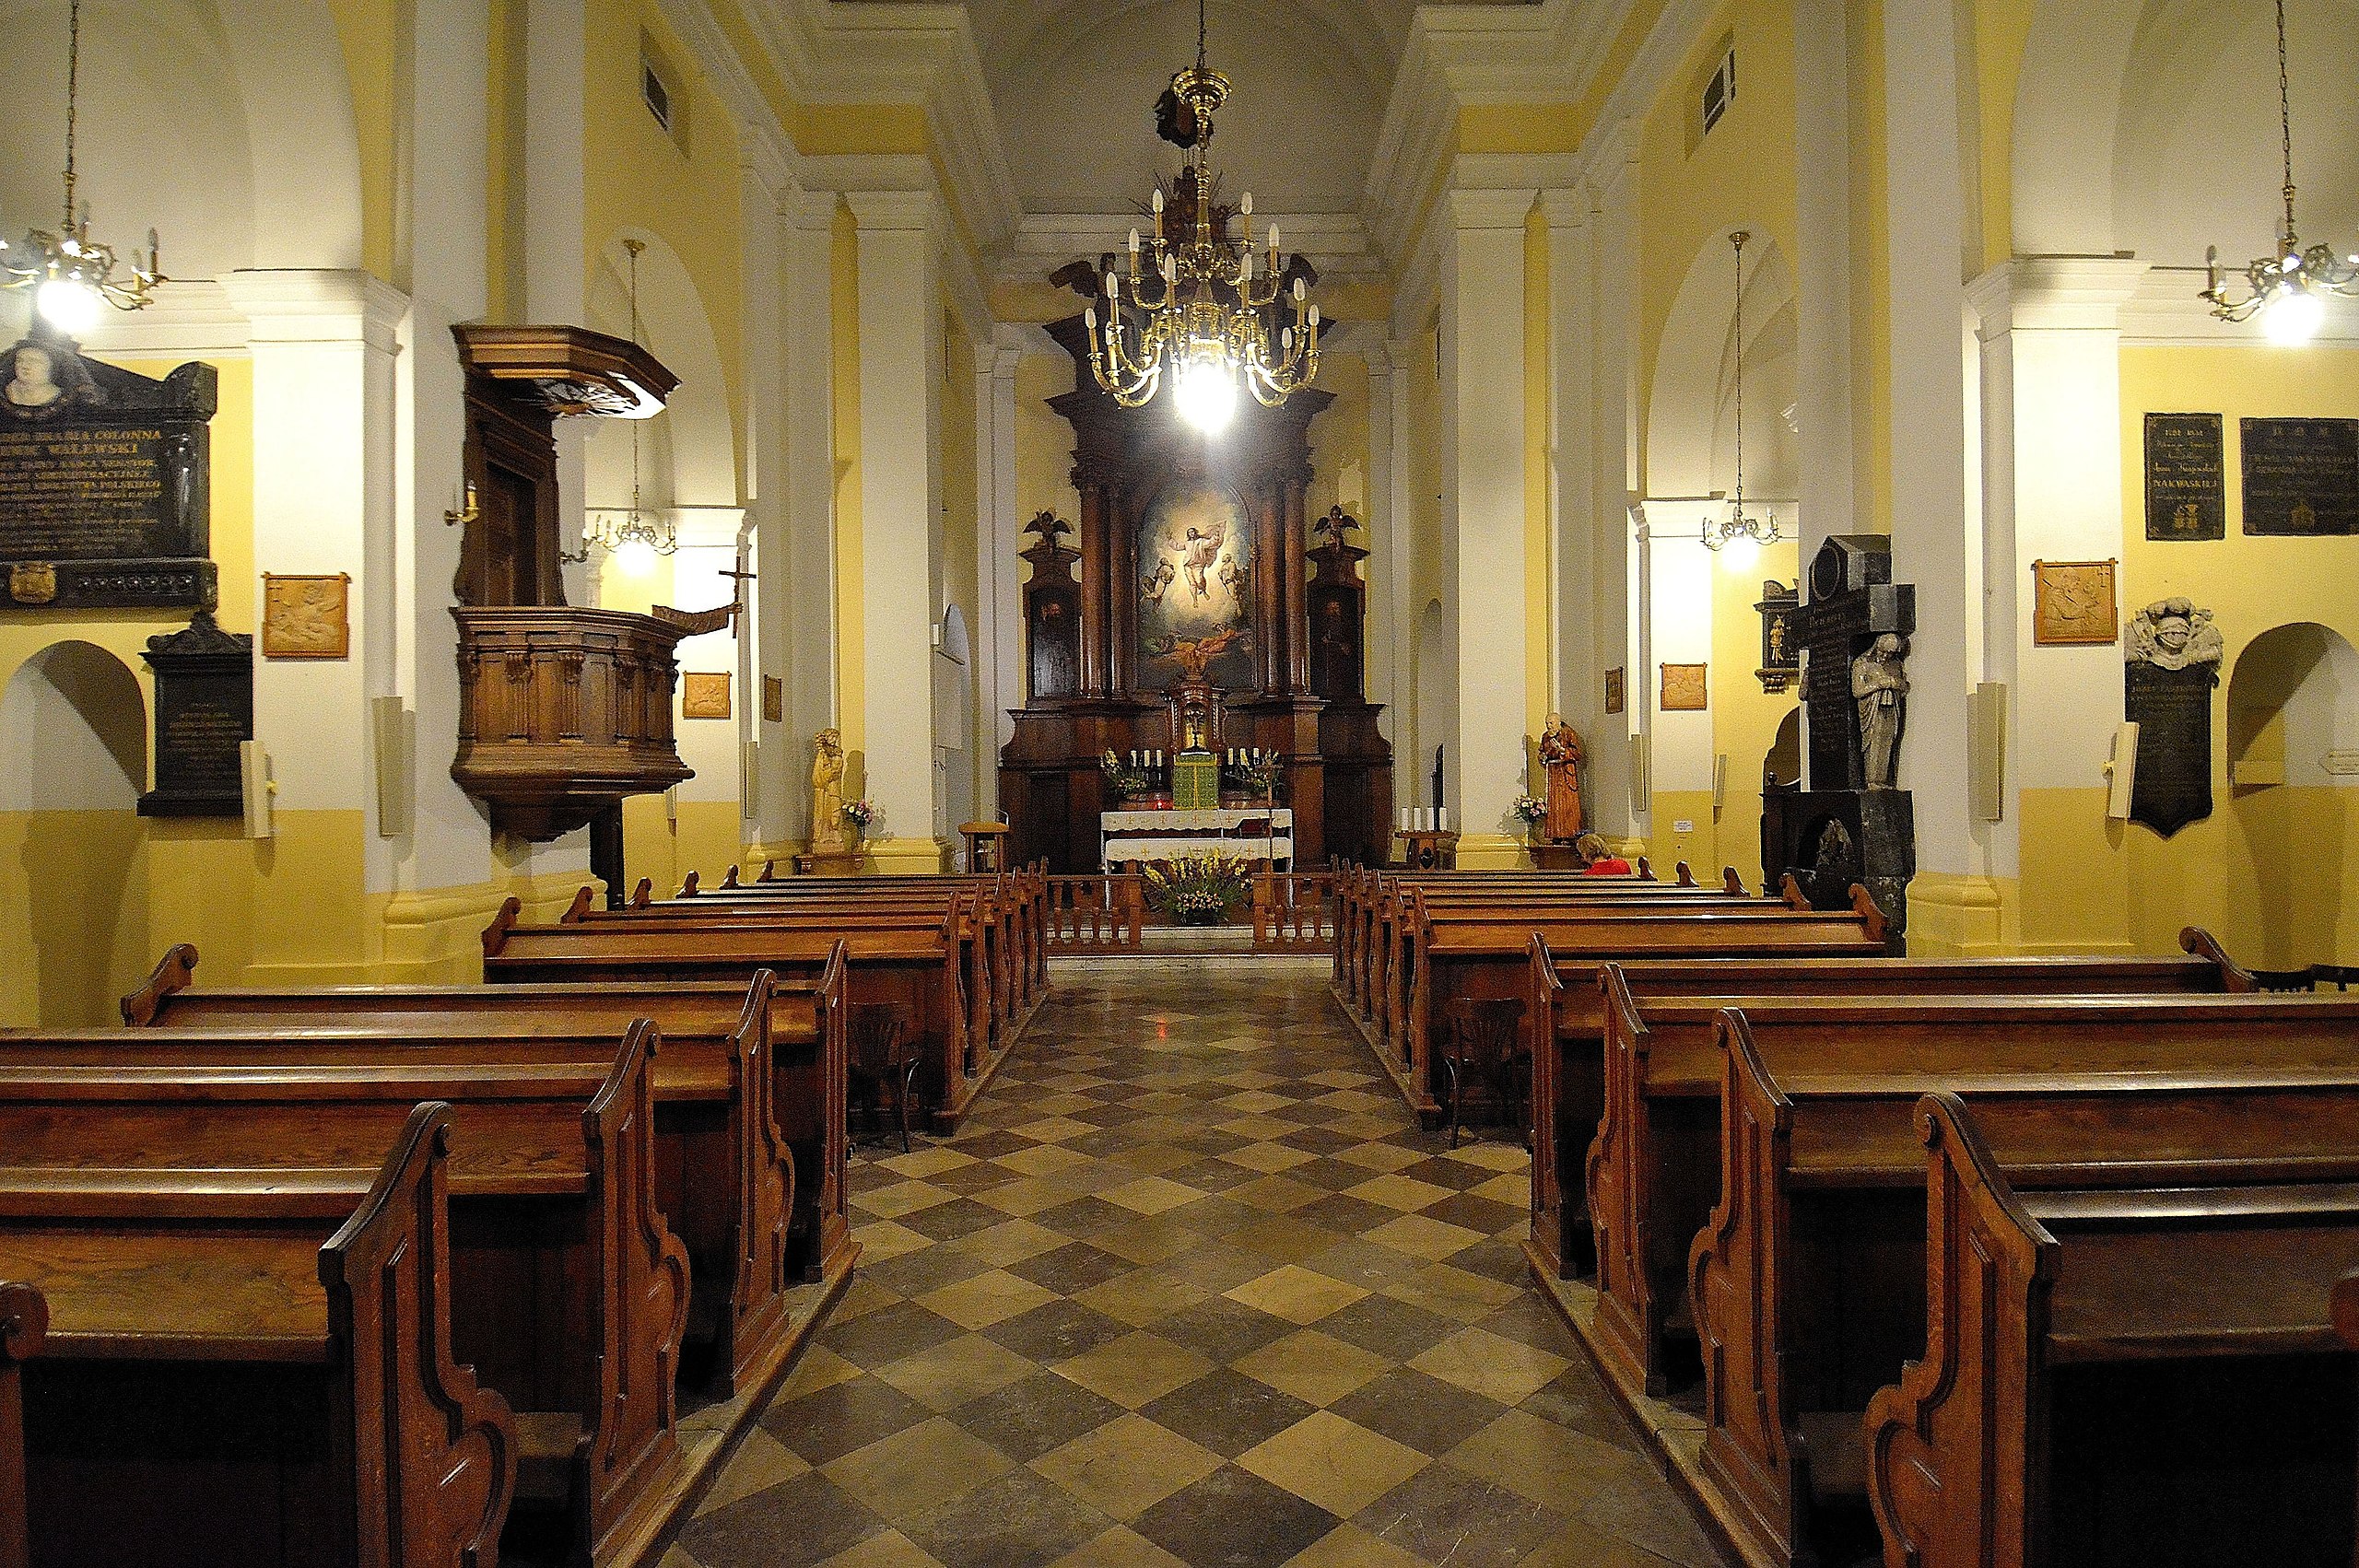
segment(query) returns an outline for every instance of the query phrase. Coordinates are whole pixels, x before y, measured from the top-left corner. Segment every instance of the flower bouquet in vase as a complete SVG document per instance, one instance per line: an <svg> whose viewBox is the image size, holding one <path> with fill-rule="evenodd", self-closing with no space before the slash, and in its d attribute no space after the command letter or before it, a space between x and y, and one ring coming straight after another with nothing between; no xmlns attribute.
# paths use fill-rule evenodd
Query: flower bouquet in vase
<svg viewBox="0 0 2359 1568"><path fill-rule="evenodd" d="M861 798L845 803L841 809L841 815L851 827L852 847L856 849L868 830L879 818L881 812L869 798Z"/></svg>
<svg viewBox="0 0 2359 1568"><path fill-rule="evenodd" d="M1144 872L1148 903L1176 924L1206 926L1221 923L1230 909L1242 903L1250 891L1253 862L1217 854L1192 854L1145 865Z"/></svg>

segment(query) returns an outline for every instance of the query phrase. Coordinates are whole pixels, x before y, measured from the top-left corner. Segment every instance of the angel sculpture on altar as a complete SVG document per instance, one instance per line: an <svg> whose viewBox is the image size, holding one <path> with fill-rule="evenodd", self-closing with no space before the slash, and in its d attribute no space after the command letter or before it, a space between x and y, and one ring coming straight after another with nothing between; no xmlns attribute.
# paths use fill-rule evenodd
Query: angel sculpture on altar
<svg viewBox="0 0 2359 1568"><path fill-rule="evenodd" d="M1567 842L1580 836L1584 826L1579 772L1585 756L1580 737L1559 714L1550 714L1539 741L1538 755L1546 774L1544 837L1548 841Z"/></svg>

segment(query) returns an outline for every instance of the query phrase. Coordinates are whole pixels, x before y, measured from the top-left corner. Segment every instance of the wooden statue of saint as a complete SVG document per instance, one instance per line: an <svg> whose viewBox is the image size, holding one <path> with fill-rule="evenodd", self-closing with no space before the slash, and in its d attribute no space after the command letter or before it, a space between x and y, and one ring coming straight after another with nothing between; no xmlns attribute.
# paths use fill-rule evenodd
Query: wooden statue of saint
<svg viewBox="0 0 2359 1568"><path fill-rule="evenodd" d="M1550 841L1568 842L1579 837L1584 827L1579 773L1584 755L1581 739L1558 714L1551 714L1539 742L1539 757L1546 772L1544 837Z"/></svg>

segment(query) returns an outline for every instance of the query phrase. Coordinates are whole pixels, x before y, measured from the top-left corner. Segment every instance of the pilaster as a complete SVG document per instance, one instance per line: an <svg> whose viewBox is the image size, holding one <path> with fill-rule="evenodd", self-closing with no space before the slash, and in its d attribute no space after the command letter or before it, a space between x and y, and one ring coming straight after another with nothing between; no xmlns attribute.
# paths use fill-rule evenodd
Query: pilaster
<svg viewBox="0 0 2359 1568"><path fill-rule="evenodd" d="M927 191L863 191L847 195L858 228L862 522L861 638L865 708L863 728L864 792L881 808L884 831L870 846L880 871L940 870L943 825L938 823L933 760L933 625L940 596L938 574L941 496L939 373L942 318L935 228L942 220L938 199Z"/></svg>
<svg viewBox="0 0 2359 1568"><path fill-rule="evenodd" d="M1449 770L1452 819L1471 835L1505 837L1512 820L1507 808L1524 785L1527 650L1524 434L1524 225L1533 201L1532 191L1448 191L1441 270L1442 508L1445 568L1455 624L1458 711Z"/></svg>

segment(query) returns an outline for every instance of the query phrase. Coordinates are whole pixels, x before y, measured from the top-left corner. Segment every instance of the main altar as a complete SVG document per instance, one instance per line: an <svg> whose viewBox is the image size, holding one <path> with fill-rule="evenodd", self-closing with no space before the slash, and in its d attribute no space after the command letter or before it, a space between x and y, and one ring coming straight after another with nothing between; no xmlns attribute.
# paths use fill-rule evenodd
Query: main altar
<svg viewBox="0 0 2359 1568"><path fill-rule="evenodd" d="M1049 401L1073 427L1079 519L1035 518L1024 591L1027 699L1000 755L1000 794L1018 863L1044 859L1058 874L1094 872L1106 852L1101 814L1125 807L1100 760L1138 751L1181 758L1260 751L1273 758L1273 787L1241 800L1216 762L1222 810L1280 811L1289 862L1323 866L1332 855L1379 865L1390 848L1392 755L1364 693L1366 591L1347 515L1309 516L1309 426L1332 397L1300 390L1274 409L1243 399L1230 426L1209 438L1175 416L1168 397L1126 410L1095 383L1085 322L1077 315L1047 329L1076 362L1076 390ZM1076 288L1095 288L1096 269L1085 262L1072 269Z"/></svg>

